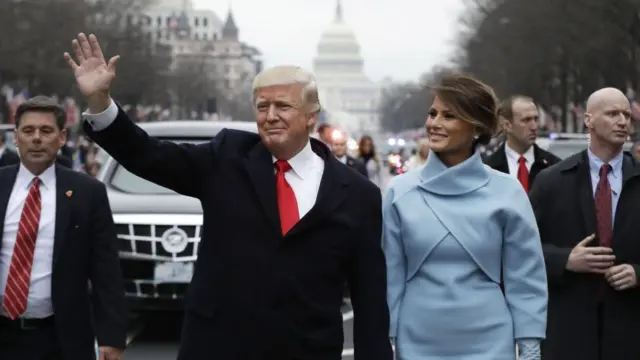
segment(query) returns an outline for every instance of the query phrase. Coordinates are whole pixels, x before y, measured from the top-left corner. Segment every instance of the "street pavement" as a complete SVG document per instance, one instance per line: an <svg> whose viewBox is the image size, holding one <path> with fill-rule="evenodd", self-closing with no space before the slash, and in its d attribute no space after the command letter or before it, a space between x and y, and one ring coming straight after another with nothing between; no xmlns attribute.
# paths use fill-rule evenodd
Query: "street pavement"
<svg viewBox="0 0 640 360"><path fill-rule="evenodd" d="M177 316L169 318L163 318L163 314L156 317L140 321L147 322L137 331L133 329L129 337L131 342L124 354L124 360L175 360L177 356L180 332L180 323L181 319ZM345 341L343 355L343 359L353 360L353 313L350 306L346 305L342 309L344 325Z"/></svg>

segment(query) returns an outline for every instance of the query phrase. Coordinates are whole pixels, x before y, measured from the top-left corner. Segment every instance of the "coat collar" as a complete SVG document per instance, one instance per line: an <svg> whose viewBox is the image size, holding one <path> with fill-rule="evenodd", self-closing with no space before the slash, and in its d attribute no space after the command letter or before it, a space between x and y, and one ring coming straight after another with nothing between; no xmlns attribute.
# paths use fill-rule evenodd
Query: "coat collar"
<svg viewBox="0 0 640 360"><path fill-rule="evenodd" d="M452 167L447 167L439 158L436 152L430 151L427 161L420 172L421 188L429 192L441 195L462 195L476 190L484 186L489 182L490 174L489 169L483 164L480 152L476 152L462 163Z"/></svg>

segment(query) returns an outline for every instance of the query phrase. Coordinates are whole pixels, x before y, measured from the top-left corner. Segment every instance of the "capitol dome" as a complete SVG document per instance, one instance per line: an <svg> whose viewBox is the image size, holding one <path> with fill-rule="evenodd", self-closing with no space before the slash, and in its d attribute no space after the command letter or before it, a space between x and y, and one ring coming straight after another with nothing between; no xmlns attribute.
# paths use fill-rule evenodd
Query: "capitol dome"
<svg viewBox="0 0 640 360"><path fill-rule="evenodd" d="M337 0L334 20L321 35L317 48L317 54L313 61L313 68L318 84L320 102L328 117L328 123L339 128L348 133L353 134L368 132L376 132L379 126L378 115L378 106L379 88L366 75L364 71L364 62L361 52L361 48L354 31L344 20L341 0Z"/></svg>
<svg viewBox="0 0 640 360"><path fill-rule="evenodd" d="M337 0L335 17L333 22L322 34L319 42L317 46L317 56L314 60L314 72L321 73L328 71L335 72L335 71L353 73L361 72L363 68L363 60L360 54L360 46L357 40L355 33L351 27L344 22L341 1Z"/></svg>

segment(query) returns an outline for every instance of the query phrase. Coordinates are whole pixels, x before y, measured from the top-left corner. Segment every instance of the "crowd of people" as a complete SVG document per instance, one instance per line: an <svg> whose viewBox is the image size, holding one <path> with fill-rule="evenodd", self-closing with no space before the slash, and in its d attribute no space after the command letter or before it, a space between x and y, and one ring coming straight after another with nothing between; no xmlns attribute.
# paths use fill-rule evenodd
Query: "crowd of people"
<svg viewBox="0 0 640 360"><path fill-rule="evenodd" d="M204 226L197 263L186 300L178 360L210 358L230 360L341 359L344 326L340 314L344 285L348 286L355 317L354 336L356 357L369 360L540 360L625 360L639 358L635 329L640 321L640 246L636 240L640 230L640 163L622 150L629 133L631 112L628 99L618 89L603 88L590 95L583 120L591 138L588 149L562 160L535 146L537 115L534 99L519 95L499 102L490 86L468 75L445 75L433 89L435 97L426 118L427 152L413 170L393 178L383 193L375 183L380 166L372 139L361 138L358 156L348 155L344 136L321 140L311 138L321 106L314 75L296 66L278 66L262 70L253 83L258 134L225 129L206 144L178 144L151 138L110 97L118 56L106 60L96 37L80 34L72 41L73 55L64 54L88 106L83 125L84 133L132 173L183 195L201 200ZM16 115L16 136L21 165L0 167L0 209L6 210L0 260L2 309L0 319L0 358L11 360L91 359L95 337L101 360L120 360L125 347L126 311L113 222L104 184L54 163L66 139L61 107L47 97L33 97L20 106ZM486 160L477 149L490 143L499 130L505 132L506 142Z"/></svg>

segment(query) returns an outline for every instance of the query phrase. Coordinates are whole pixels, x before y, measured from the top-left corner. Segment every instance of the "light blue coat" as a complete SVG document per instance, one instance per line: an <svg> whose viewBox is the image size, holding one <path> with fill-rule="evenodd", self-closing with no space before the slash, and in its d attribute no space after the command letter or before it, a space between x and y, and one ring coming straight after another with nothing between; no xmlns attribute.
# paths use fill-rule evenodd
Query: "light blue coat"
<svg viewBox="0 0 640 360"><path fill-rule="evenodd" d="M516 179L485 166L478 152L460 165L447 168L432 151L424 168L395 177L388 188L383 205L383 240L387 263L388 289L388 303L390 310L390 336L395 337L398 360L515 360L515 344L518 339L544 339L546 330L547 300L547 281L543 255L535 217L526 193ZM504 295L500 288L501 276L504 280Z"/></svg>

